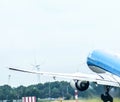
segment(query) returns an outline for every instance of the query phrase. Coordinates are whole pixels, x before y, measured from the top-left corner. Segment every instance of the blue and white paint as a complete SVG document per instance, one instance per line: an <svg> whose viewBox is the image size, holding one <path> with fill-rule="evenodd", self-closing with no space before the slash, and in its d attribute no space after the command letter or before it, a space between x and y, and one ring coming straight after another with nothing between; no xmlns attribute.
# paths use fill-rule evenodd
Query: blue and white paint
<svg viewBox="0 0 120 102"><path fill-rule="evenodd" d="M88 55L87 60L87 64L92 71L99 73L105 73L107 71L111 73L120 77L120 57L119 57L115 55L104 51L98 50L94 50L93 52Z"/></svg>

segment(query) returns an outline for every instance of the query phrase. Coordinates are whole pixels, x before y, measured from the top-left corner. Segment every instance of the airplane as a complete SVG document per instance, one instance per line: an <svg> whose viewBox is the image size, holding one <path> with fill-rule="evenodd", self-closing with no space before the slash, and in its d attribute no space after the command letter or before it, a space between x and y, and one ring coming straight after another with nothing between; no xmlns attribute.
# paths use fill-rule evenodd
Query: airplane
<svg viewBox="0 0 120 102"><path fill-rule="evenodd" d="M114 87L120 87L120 56L118 54L114 54L110 52L101 50L92 50L94 51L90 52L87 58L86 63L87 64L89 69L92 70L93 73L85 73L81 72L75 73L59 73L47 72L37 71L29 70L14 68L10 67L9 69L11 70L18 71L22 72L35 74L48 75L53 77L54 78L59 77L72 79L72 81L70 81L70 85L74 88L80 91L84 91L87 90L92 82L96 84L99 84L104 86L105 92L104 94L101 94L101 98L103 101L104 102L113 102L113 97L109 94L110 90Z"/></svg>

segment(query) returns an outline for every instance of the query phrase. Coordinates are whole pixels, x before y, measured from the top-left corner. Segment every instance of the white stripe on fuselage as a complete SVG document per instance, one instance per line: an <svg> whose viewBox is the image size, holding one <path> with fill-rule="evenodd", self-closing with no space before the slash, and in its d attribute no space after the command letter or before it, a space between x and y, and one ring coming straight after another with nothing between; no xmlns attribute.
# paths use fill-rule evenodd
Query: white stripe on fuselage
<svg viewBox="0 0 120 102"><path fill-rule="evenodd" d="M100 68L101 67L93 66L89 66L89 67L93 72L100 73L105 73L106 71Z"/></svg>

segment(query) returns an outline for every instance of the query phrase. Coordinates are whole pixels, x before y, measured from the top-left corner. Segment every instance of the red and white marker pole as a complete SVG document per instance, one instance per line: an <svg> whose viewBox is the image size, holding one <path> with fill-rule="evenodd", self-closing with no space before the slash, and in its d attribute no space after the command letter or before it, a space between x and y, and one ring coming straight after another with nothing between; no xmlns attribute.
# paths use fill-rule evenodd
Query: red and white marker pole
<svg viewBox="0 0 120 102"><path fill-rule="evenodd" d="M75 90L75 98L76 102L78 102L78 90Z"/></svg>

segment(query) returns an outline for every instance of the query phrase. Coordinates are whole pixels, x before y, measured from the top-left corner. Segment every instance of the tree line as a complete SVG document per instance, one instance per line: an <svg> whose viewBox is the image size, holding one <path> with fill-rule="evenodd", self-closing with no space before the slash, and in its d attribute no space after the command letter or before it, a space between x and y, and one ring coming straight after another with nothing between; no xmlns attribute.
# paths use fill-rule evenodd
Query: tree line
<svg viewBox="0 0 120 102"><path fill-rule="evenodd" d="M6 85L0 86L0 100L7 100L20 99L25 96L36 96L38 98L42 98L40 99L47 98L55 98L64 97L65 99L69 99L74 98L74 90L67 81L63 81L59 82L60 81L56 81L54 82L47 82L43 84L44 83L40 83L35 85L30 85L26 87L21 85L21 86L14 88L16 87L12 87L8 85ZM99 85L97 87L95 84L91 84L88 90L87 90L83 92L79 92L78 90L78 96L83 98L100 97L101 94L104 93L104 87ZM115 87L113 91L115 96L120 98L120 89L116 88Z"/></svg>

